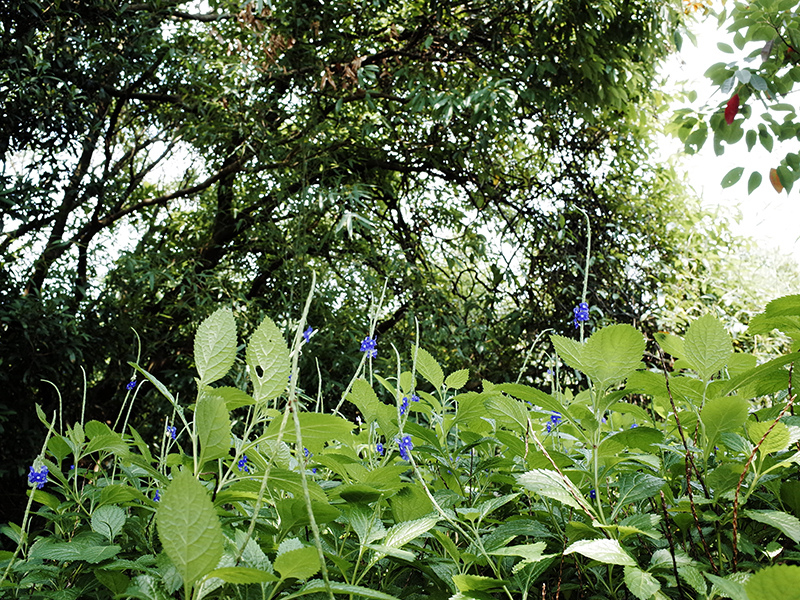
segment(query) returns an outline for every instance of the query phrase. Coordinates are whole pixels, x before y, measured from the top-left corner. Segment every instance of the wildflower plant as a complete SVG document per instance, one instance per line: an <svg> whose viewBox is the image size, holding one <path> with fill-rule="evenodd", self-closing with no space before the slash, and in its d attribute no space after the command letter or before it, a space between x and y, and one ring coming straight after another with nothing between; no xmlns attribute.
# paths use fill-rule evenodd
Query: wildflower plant
<svg viewBox="0 0 800 600"><path fill-rule="evenodd" d="M255 330L244 352L250 382L245 390L218 384L236 362L238 345L232 311L223 307L202 322L194 339L198 391L193 403L180 403L159 379L133 365L174 412L176 424L150 444L129 426L122 433L100 421L82 421L63 428L39 412L48 434L42 454L29 469L30 503L40 518L1 528L17 548L0 555L0 594L24 598L283 598L350 596L378 600L405 598L635 598L772 599L774 586L794 590L800 565L800 418L791 414L795 399L792 365L800 356L795 352L760 365L748 354L734 352L730 336L713 316L697 318L683 337L659 333L657 351L673 356L677 370L644 366L645 337L630 325L604 326L582 342L554 334L550 339L562 362L587 376L584 386L547 392L521 383L482 382L473 390L467 368L446 374L433 355L418 345L397 356L396 374L354 378L343 400L360 419L304 408L298 400L298 352L307 341L303 315L290 345L269 318ZM750 327L761 334L776 327L800 340L800 295L772 302Z"/></svg>

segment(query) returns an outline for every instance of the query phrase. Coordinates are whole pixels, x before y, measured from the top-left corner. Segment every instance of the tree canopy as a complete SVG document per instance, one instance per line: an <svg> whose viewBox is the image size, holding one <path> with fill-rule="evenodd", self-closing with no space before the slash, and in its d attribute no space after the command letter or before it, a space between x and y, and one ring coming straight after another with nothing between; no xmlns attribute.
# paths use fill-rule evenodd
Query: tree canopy
<svg viewBox="0 0 800 600"><path fill-rule="evenodd" d="M0 58L2 183L0 234L0 321L4 348L0 381L8 393L8 409L55 401L54 382L68 406L79 406L86 376L90 410L119 405L136 351L133 329L142 341L143 364L164 379L187 370L193 326L222 303L234 306L252 327L268 312L285 327L298 312L313 269L320 283L309 322L319 331L304 360L317 359L326 401L335 399L358 357L358 340L376 333L382 358L391 356L385 340L407 349L418 327L444 363L455 367L468 359L475 376L536 377L542 368L525 363L525 353L545 329L571 329L572 308L581 300L589 225L592 242L589 299L594 322L613 319L655 326L657 286L681 275L678 255L693 227L679 182L668 166L651 159L654 112L661 106L652 88L658 61L669 52L683 18L682 6L649 0L586 2L387 0L232 2L195 3L165 0L137 3L18 0L2 11ZM25 418L6 425L24 444ZM385 299L371 324L370 311L386 284ZM169 380L173 390L192 385L190 380Z"/></svg>

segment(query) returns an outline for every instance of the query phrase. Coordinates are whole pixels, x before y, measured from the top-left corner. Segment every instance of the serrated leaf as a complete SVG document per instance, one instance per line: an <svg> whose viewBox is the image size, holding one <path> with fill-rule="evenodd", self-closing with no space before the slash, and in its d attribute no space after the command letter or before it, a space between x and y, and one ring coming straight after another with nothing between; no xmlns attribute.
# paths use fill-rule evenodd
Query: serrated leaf
<svg viewBox="0 0 800 600"><path fill-rule="evenodd" d="M227 411L231 411L244 406L255 404L255 400L247 393L237 388L225 386L213 388L213 394L223 399L225 403Z"/></svg>
<svg viewBox="0 0 800 600"><path fill-rule="evenodd" d="M205 575L216 568L223 553L224 538L219 520L210 497L204 486L187 471L180 471L164 492L158 507L156 517L157 531L165 552L177 569L186 585L192 586Z"/></svg>
<svg viewBox="0 0 800 600"><path fill-rule="evenodd" d="M120 533L125 523L127 518L125 510L119 506L109 505L99 506L92 514L91 521L91 526L92 530L105 536L111 541Z"/></svg>
<svg viewBox="0 0 800 600"><path fill-rule="evenodd" d="M444 376L442 368L429 352L422 348L418 348L416 359L416 369L427 381L433 385L436 390L440 390L444 382Z"/></svg>
<svg viewBox="0 0 800 600"><path fill-rule="evenodd" d="M321 452L327 442L336 440L346 442L350 440L355 426L345 419L331 414L299 412L297 416L300 422L302 441L303 445L315 454ZM281 419L274 419L266 430L263 437L268 440L276 440L279 435L281 424ZM297 443L295 428L291 423L284 430L282 440L287 443Z"/></svg>
<svg viewBox="0 0 800 600"><path fill-rule="evenodd" d="M231 423L227 409L226 403L221 397L212 394L207 390L201 394L197 404L195 416L198 438L200 445L200 463L228 456L231 444Z"/></svg>
<svg viewBox="0 0 800 600"><path fill-rule="evenodd" d="M582 540L572 543L564 552L565 555L576 553L580 554L588 558L607 564L614 564L635 567L637 566L634 560L621 546L617 540L609 539L597 539L593 540Z"/></svg>
<svg viewBox="0 0 800 600"><path fill-rule="evenodd" d="M621 474L619 481L618 488L618 500L611 518L612 518L626 505L654 496L663 487L666 482L662 479L645 473L633 472Z"/></svg>
<svg viewBox="0 0 800 600"><path fill-rule="evenodd" d="M643 366L642 359L645 348L645 341L642 333L632 326L625 324L618 324L605 327L595 332L586 343L582 356L585 367L584 373L604 388L625 380L631 374Z"/></svg>
<svg viewBox="0 0 800 600"><path fill-rule="evenodd" d="M566 481L555 471L540 469L535 469L517 476L518 481L522 487L539 495L545 497L550 498L577 509L581 509L581 506L575 498L575 494L579 494L579 492L570 481Z"/></svg>
<svg viewBox="0 0 800 600"><path fill-rule="evenodd" d="M449 388L455 390L459 390L465 386L468 381L469 375L469 369L462 369L449 374L443 383Z"/></svg>
<svg viewBox="0 0 800 600"><path fill-rule="evenodd" d="M236 353L236 328L232 310L228 308L220 308L202 322L195 335L194 342L194 357L201 385L207 385L225 376L234 364Z"/></svg>
<svg viewBox="0 0 800 600"><path fill-rule="evenodd" d="M660 583L653 575L634 566L625 566L624 571L624 577L625 583L628 589L634 596L640 600L648 600L657 592L661 589Z"/></svg>
<svg viewBox="0 0 800 600"><path fill-rule="evenodd" d="M206 578L218 578L228 583L241 584L269 582L278 581L278 577L266 571L248 567L225 567L216 569L207 574Z"/></svg>
<svg viewBox="0 0 800 600"><path fill-rule="evenodd" d="M800 543L800 519L783 511L765 510L749 510L745 512L748 517L756 521L775 527L796 543Z"/></svg>
<svg viewBox="0 0 800 600"><path fill-rule="evenodd" d="M736 183L740 180L742 176L744 171L744 167L735 167L728 172L723 178L721 182L721 187L726 188L730 187Z"/></svg>
<svg viewBox="0 0 800 600"><path fill-rule="evenodd" d="M564 408L561 402L553 396L535 388L526 385L513 383L505 383L494 386L494 389L504 392L515 398L547 410L564 413Z"/></svg>
<svg viewBox="0 0 800 600"><path fill-rule="evenodd" d="M316 547L308 546L287 551L280 554L276 557L272 567L280 574L282 580L291 578L300 579L307 579L317 573L320 568L319 555Z"/></svg>
<svg viewBox="0 0 800 600"><path fill-rule="evenodd" d="M251 337L247 346L246 360L254 390L253 397L257 403L273 399L281 395L287 386L291 368L288 348L280 331L270 318L266 317Z"/></svg>
<svg viewBox="0 0 800 600"><path fill-rule="evenodd" d="M786 425L781 422L777 422L764 441L759 447L759 452L764 455L785 450L790 442L790 434ZM767 422L754 422L749 424L748 429L748 435L753 444L758 444L761 439L773 424L768 420Z"/></svg>
<svg viewBox="0 0 800 600"><path fill-rule="evenodd" d="M412 521L402 522L397 524L390 528L383 541L383 545L392 548L400 548L407 543L425 533L434 527L438 522L438 517L430 516Z"/></svg>
<svg viewBox="0 0 800 600"><path fill-rule="evenodd" d="M800 566L780 564L782 565L772 565L758 571L750 577L744 587L749 600L775 600L779 598L783 600L800 600Z"/></svg>
<svg viewBox="0 0 800 600"><path fill-rule="evenodd" d="M584 353L585 345L575 340L559 335L555 334L551 336L551 341L558 355L569 367L585 373Z"/></svg>
<svg viewBox="0 0 800 600"><path fill-rule="evenodd" d="M522 432L527 431L528 415L526 407L519 401L507 396L492 394L484 403L487 411L487 415L496 420L499 425Z"/></svg>
<svg viewBox="0 0 800 600"><path fill-rule="evenodd" d="M712 583L712 595L714 592L714 588L716 588L716 592L725 597L731 598L733 600L749 600L743 585L729 577L725 578L708 573L704 573L705 577Z"/></svg>
<svg viewBox="0 0 800 600"><path fill-rule="evenodd" d="M693 322L690 326L684 339L685 359L703 380L708 380L725 366L729 357L733 354L732 339L718 319L710 314L706 314Z"/></svg>
<svg viewBox="0 0 800 600"><path fill-rule="evenodd" d="M734 431L742 427L749 415L749 402L741 396L727 396L715 398L707 401L700 414L700 418L704 426L708 446L713 444L720 433Z"/></svg>
<svg viewBox="0 0 800 600"><path fill-rule="evenodd" d="M372 589L360 586L331 581L330 586L331 591L336 594L344 594L359 597L369 598L375 600L399 600L397 597ZM303 586L299 591L286 596L282 596L280 600L289 600L311 594L318 594L323 593L327 590L324 581L320 580L312 580Z"/></svg>

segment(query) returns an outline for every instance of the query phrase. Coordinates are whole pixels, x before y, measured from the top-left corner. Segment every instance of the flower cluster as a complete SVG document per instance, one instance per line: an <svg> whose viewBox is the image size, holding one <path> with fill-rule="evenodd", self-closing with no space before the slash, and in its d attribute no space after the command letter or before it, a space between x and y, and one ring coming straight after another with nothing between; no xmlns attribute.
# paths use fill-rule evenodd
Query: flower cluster
<svg viewBox="0 0 800 600"><path fill-rule="evenodd" d="M384 445L380 442L379 441L376 445L376 449L377 453L381 456L383 456L384 452Z"/></svg>
<svg viewBox="0 0 800 600"><path fill-rule="evenodd" d="M376 340L367 336L362 341L360 347L360 352L366 352L369 357L373 358L377 358Z"/></svg>
<svg viewBox="0 0 800 600"><path fill-rule="evenodd" d="M46 466L42 466L38 473L35 469L34 466L30 466L30 471L28 477L29 483L36 485L37 489L42 489L47 482L49 470Z"/></svg>
<svg viewBox="0 0 800 600"><path fill-rule="evenodd" d="M247 464L248 460L247 456L246 455L242 455L242 456L238 462L238 467L240 471L244 471L246 473L250 473L250 470Z"/></svg>
<svg viewBox="0 0 800 600"><path fill-rule="evenodd" d="M406 461L410 461L410 456L409 452L413 449L413 445L410 435L405 435L400 439L398 443L400 455L402 459Z"/></svg>
<svg viewBox="0 0 800 600"><path fill-rule="evenodd" d="M172 440L176 440L177 436L177 430L175 426L167 426L166 429L167 434L169 435Z"/></svg>
<svg viewBox="0 0 800 600"><path fill-rule="evenodd" d="M595 489L591 489L589 493L589 496L591 500L595 500L596 498L596 493Z"/></svg>
<svg viewBox="0 0 800 600"><path fill-rule="evenodd" d="M137 382L136 382L135 378L133 378L127 383L126 388L128 391L133 390L136 386Z"/></svg>
<svg viewBox="0 0 800 600"><path fill-rule="evenodd" d="M550 421L547 423L546 428L547 432L550 433L553 427L557 427L560 423L562 419L561 413L554 411L550 418Z"/></svg>
<svg viewBox="0 0 800 600"><path fill-rule="evenodd" d="M161 491L157 489L154 494L153 499L155 502L159 502L161 498L160 492Z"/></svg>
<svg viewBox="0 0 800 600"><path fill-rule="evenodd" d="M311 326L307 326L309 327L303 332L303 336L307 344L310 340L311 336L314 332L315 331Z"/></svg>
<svg viewBox="0 0 800 600"><path fill-rule="evenodd" d="M409 397L404 396L401 403L400 410L400 414L401 416L405 414L408 408L409 404ZM410 401L415 402L419 402L420 398L415 394L411 394Z"/></svg>
<svg viewBox="0 0 800 600"><path fill-rule="evenodd" d="M589 321L589 307L586 302L582 302L573 309L574 315L574 322L575 328L579 328L579 323Z"/></svg>

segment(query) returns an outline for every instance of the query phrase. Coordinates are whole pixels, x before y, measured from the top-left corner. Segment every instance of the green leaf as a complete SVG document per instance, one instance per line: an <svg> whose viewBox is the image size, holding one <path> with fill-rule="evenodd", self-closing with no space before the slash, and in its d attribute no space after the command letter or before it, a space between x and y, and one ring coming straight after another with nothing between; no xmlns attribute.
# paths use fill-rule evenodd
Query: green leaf
<svg viewBox="0 0 800 600"><path fill-rule="evenodd" d="M640 600L648 600L657 592L661 589L660 583L653 575L635 566L625 566L624 571L624 577L625 583L628 589L634 596Z"/></svg>
<svg viewBox="0 0 800 600"><path fill-rule="evenodd" d="M507 396L493 394L485 400L485 405L487 412L487 416L496 420L499 425L522 432L527 431L528 417L528 413L525 405L521 402Z"/></svg>
<svg viewBox="0 0 800 600"><path fill-rule="evenodd" d="M218 578L228 583L239 584L259 583L266 582L278 581L278 577L268 572L253 568L236 566L238 567L225 567L213 570L204 577L209 578Z"/></svg>
<svg viewBox="0 0 800 600"><path fill-rule="evenodd" d="M303 446L315 453L321 452L327 442L336 440L346 442L351 438L354 425L345 419L330 414L301 412L297 414L300 424ZM278 439L282 419L274 419L264 433L264 439ZM283 433L283 442L290 443L297 443L295 428L290 422Z"/></svg>
<svg viewBox="0 0 800 600"><path fill-rule="evenodd" d="M198 328L194 341L194 357L201 385L206 385L224 377L234 364L237 346L235 321L232 310L228 308L220 308L204 320Z"/></svg>
<svg viewBox="0 0 800 600"><path fill-rule="evenodd" d="M703 380L708 380L726 365L728 359L733 352L732 341L730 336L716 317L706 314L693 322L690 326L684 339L685 359Z"/></svg>
<svg viewBox="0 0 800 600"><path fill-rule="evenodd" d="M728 396L715 398L707 401L700 414L700 418L705 428L706 440L707 445L711 446L720 433L734 431L743 426L749 415L749 402L741 396Z"/></svg>
<svg viewBox="0 0 800 600"><path fill-rule="evenodd" d="M247 393L237 388L225 386L213 388L213 394L222 398L225 402L226 408L229 412L235 409L250 405L255 404L255 400Z"/></svg>
<svg viewBox="0 0 800 600"><path fill-rule="evenodd" d="M631 374L644 365L641 361L645 348L645 342L642 333L626 323L605 327L594 333L587 342L583 351L582 358L585 366L584 373L602 387L607 387L625 380Z"/></svg>
<svg viewBox="0 0 800 600"><path fill-rule="evenodd" d="M383 540L383 545L392 548L400 548L407 543L433 528L438 522L439 518L435 516L430 516L410 521L399 523L390 528Z"/></svg>
<svg viewBox="0 0 800 600"><path fill-rule="evenodd" d="M570 367L580 371L585 372L584 354L585 345L575 340L559 335L551 335L551 341L559 357Z"/></svg>
<svg viewBox="0 0 800 600"><path fill-rule="evenodd" d="M429 352L422 348L417 348L416 369L427 381L433 385L436 390L440 390L444 382L444 375L441 367Z"/></svg>
<svg viewBox="0 0 800 600"><path fill-rule="evenodd" d="M359 410L366 426L376 420L378 413L378 407L381 403L371 385L365 379L356 379L353 383L351 390L346 399L356 405Z"/></svg>
<svg viewBox="0 0 800 600"><path fill-rule="evenodd" d="M779 598L783 600L800 600L800 566L790 565L772 565L758 571L750 577L744 587L749 600L775 600Z"/></svg>
<svg viewBox="0 0 800 600"><path fill-rule="evenodd" d="M748 517L756 521L775 527L796 543L800 543L800 519L783 511L765 510L749 510L744 512Z"/></svg>
<svg viewBox="0 0 800 600"><path fill-rule="evenodd" d="M654 335L656 341L663 351L676 358L683 358L685 352L683 339L676 335L662 332L659 332Z"/></svg>
<svg viewBox="0 0 800 600"><path fill-rule="evenodd" d="M118 506L110 505L99 506L92 514L91 521L91 526L92 530L105 536L112 542L122 529L126 521L126 513L124 509Z"/></svg>
<svg viewBox="0 0 800 600"><path fill-rule="evenodd" d="M201 464L206 461L228 456L231 444L231 424L225 400L218 396L211 394L209 389L200 393L196 408L195 417L198 437L200 444L200 460Z"/></svg>
<svg viewBox="0 0 800 600"><path fill-rule="evenodd" d="M273 565L275 570L280 574L282 580L292 578L301 579L307 579L317 573L320 568L319 555L316 547L311 546L307 546L286 551L278 555L275 560Z"/></svg>
<svg viewBox="0 0 800 600"><path fill-rule="evenodd" d="M450 389L459 390L465 386L468 381L469 375L469 369L462 369L449 374L443 383Z"/></svg>
<svg viewBox="0 0 800 600"><path fill-rule="evenodd" d="M793 316L800 316L800 295L796 294L781 297L773 300L768 303L765 309L765 315L768 317Z"/></svg>
<svg viewBox="0 0 800 600"><path fill-rule="evenodd" d="M218 517L208 493L204 486L187 471L181 471L174 478L165 491L159 504L156 516L157 531L164 550L180 574L186 586L192 586L205 575L216 568L223 553L224 539Z"/></svg>
<svg viewBox="0 0 800 600"><path fill-rule="evenodd" d="M330 586L331 591L336 594L344 594L359 597L370 598L376 600L400 600L396 597L370 588L331 581ZM302 587L299 591L286 596L282 596L280 600L291 600L305 595L325 593L326 589L324 581L320 580L312 580Z"/></svg>
<svg viewBox="0 0 800 600"><path fill-rule="evenodd" d="M575 553L580 554L588 558L607 564L613 564L634 567L638 566L634 560L621 546L617 540L609 539L597 539L593 540L581 540L573 543L564 551L564 555Z"/></svg>
<svg viewBox="0 0 800 600"><path fill-rule="evenodd" d="M247 347L246 360L254 389L253 397L257 403L276 398L283 393L287 385L291 368L289 356L289 351L280 331L270 318L266 317L251 337Z"/></svg>
<svg viewBox="0 0 800 600"><path fill-rule="evenodd" d="M790 435L787 426L781 422L777 422L764 441L759 447L759 452L764 455L785 450L790 442ZM754 422L749 424L748 429L748 435L750 439L754 444L758 444L761 439L766 433L772 425L771 421L765 422Z"/></svg>
<svg viewBox="0 0 800 600"><path fill-rule="evenodd" d="M744 167L735 167L728 172L723 178L721 182L721 187L726 188L730 187L739 181L744 171Z"/></svg>
<svg viewBox="0 0 800 600"><path fill-rule="evenodd" d="M725 578L708 573L704 573L705 577L709 579L713 586L712 591L713 596L716 587L716 592L725 597L731 598L733 600L749 600L743 585L729 577Z"/></svg>
<svg viewBox="0 0 800 600"><path fill-rule="evenodd" d="M569 480L566 481L555 471L543 469L536 469L516 476L518 481L522 487L539 495L545 497L550 498L577 509L581 509L581 506L574 497L581 494Z"/></svg>
<svg viewBox="0 0 800 600"><path fill-rule="evenodd" d="M483 591L502 587L507 582L490 577L466 574L453 575L452 579L459 591L463 592L474 591Z"/></svg>
<svg viewBox="0 0 800 600"><path fill-rule="evenodd" d="M89 535L78 536L71 542L59 542L47 537L41 537L31 546L28 556L29 560L37 559L48 560L53 560L61 562L69 562L82 560L92 564L96 564L114 557L121 551L121 547L117 545L105 545L101 543L102 537L93 533Z"/></svg>
<svg viewBox="0 0 800 600"><path fill-rule="evenodd" d="M564 408L561 402L551 395L532 387L521 384L510 383L495 385L494 389L504 392L516 398L525 402L529 402L533 405L547 410L564 413Z"/></svg>
<svg viewBox="0 0 800 600"><path fill-rule="evenodd" d="M618 491L618 500L611 517L613 521L613 517L625 506L653 496L662 488L666 482L662 479L645 473L640 473L636 472L632 473L628 472L621 475L619 480Z"/></svg>
<svg viewBox="0 0 800 600"><path fill-rule="evenodd" d="M523 558L529 562L535 562L544 558L543 553L546 548L546 542L538 542L531 544L526 544L502 547L491 551L488 554L502 556L518 556Z"/></svg>

